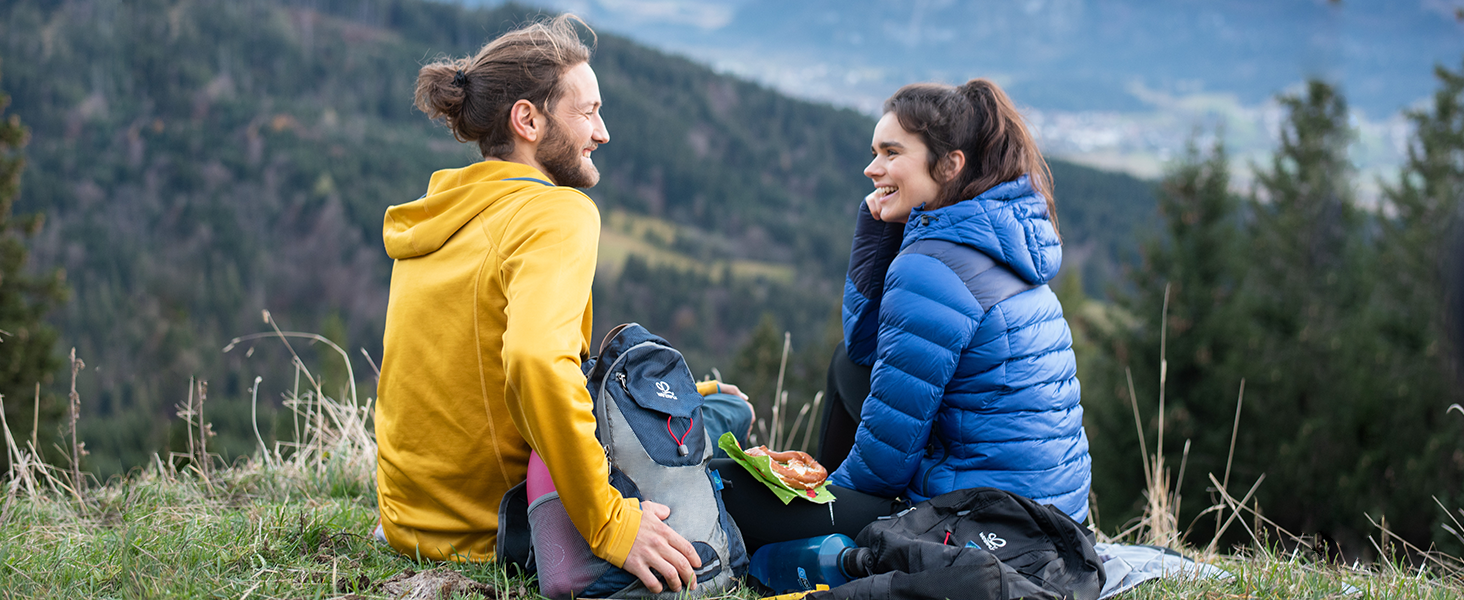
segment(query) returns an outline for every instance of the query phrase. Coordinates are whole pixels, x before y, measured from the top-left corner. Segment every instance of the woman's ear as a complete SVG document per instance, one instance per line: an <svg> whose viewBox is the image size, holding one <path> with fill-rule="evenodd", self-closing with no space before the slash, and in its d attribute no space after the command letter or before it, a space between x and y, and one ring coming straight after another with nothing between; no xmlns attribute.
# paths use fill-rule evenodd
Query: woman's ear
<svg viewBox="0 0 1464 600"><path fill-rule="evenodd" d="M937 173L935 178L942 183L948 182L954 179L960 174L964 167L965 159L964 152L960 150L953 150L944 156L937 164Z"/></svg>

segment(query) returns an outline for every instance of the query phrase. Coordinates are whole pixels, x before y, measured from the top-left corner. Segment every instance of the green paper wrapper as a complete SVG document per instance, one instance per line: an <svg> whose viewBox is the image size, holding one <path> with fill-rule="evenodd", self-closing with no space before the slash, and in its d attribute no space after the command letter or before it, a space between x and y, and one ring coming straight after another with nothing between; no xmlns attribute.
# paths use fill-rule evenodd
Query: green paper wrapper
<svg viewBox="0 0 1464 600"><path fill-rule="evenodd" d="M810 496L807 490L794 489L774 475L771 467L772 459L767 456L750 456L745 453L731 432L726 432L719 438L718 446L772 491L784 504L788 504L792 499L797 498L820 504L832 503L836 498L827 488L827 482L819 485L813 491L814 495Z"/></svg>

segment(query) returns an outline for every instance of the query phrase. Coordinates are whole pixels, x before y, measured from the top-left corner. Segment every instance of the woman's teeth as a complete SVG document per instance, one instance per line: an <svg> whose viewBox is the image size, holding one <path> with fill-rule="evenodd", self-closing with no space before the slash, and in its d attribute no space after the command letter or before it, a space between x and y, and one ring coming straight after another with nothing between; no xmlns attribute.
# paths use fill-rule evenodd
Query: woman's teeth
<svg viewBox="0 0 1464 600"><path fill-rule="evenodd" d="M898 191L898 187L886 186L876 188L876 191L880 197L884 197L892 194Z"/></svg>

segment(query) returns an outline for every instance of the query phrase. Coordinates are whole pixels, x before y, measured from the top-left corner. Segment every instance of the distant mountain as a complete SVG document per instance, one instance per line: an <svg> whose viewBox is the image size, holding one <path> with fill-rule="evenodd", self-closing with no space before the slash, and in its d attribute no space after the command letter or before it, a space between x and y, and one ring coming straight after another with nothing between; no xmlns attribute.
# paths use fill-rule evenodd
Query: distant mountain
<svg viewBox="0 0 1464 600"><path fill-rule="evenodd" d="M234 456L252 450L251 386L258 375L264 437L288 439L293 424L279 403L297 384L287 356L277 341L260 341L223 355L219 350L234 336L265 330L260 311L268 308L284 329L320 332L346 348L363 396L374 396L369 364L358 350L379 357L390 262L381 249L380 228L385 207L418 198L433 170L466 165L478 157L410 106L418 66L437 55L460 56L536 12L519 6L486 10L414 0L262 0L216 3L163 0L143 3L0 1L0 86L13 96L12 110L33 130L18 210L45 212L46 224L32 254L39 268L64 267L75 297L55 316L65 346L75 345L89 367L78 382L85 412L82 425L93 468L104 475L132 467L183 441L171 418L191 376L210 380L208 418L221 436L209 445ZM590 191L605 216L602 270L596 284L596 330L637 319L681 346L699 371L717 367L732 380L733 357L765 314L804 348L820 343L838 306L855 208L870 186L862 176L873 120L865 113L804 101L603 32L592 64L599 74L612 141L595 154L603 183ZM1154 218L1150 183L1056 162L1057 189L1072 270L1083 269L1088 288L1100 291L1133 254L1137 236ZM295 346L332 395L347 383L340 358L304 343Z"/></svg>
<svg viewBox="0 0 1464 600"><path fill-rule="evenodd" d="M1142 0L918 0L898 3L856 0L790 2L767 0L539 0L547 6L577 12L603 26L659 48L678 52L798 95L871 110L898 85L924 79L959 81L978 76L995 78L1025 104L1048 111L1141 111L1152 107L1136 88L1172 94L1203 92L1235 94L1244 104L1256 104L1304 78L1318 76L1341 83L1353 103L1374 118L1386 117L1434 90L1433 64L1457 65L1464 56L1464 6L1450 0L1348 0L1344 1L1192 0L1153 2Z"/></svg>

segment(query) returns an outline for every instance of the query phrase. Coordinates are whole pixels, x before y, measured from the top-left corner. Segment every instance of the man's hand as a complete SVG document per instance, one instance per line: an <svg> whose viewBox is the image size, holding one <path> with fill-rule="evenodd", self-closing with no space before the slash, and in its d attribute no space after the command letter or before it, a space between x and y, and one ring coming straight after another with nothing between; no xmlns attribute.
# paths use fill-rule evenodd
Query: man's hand
<svg viewBox="0 0 1464 600"><path fill-rule="evenodd" d="M636 576L653 593L663 592L663 587L656 574L660 574L674 591L681 591L684 583L688 589L695 589L696 584L695 569L702 566L700 558L687 540L668 526L663 521L670 516L670 508L662 504L647 501L641 502L642 520L631 549L623 566L625 570Z"/></svg>

